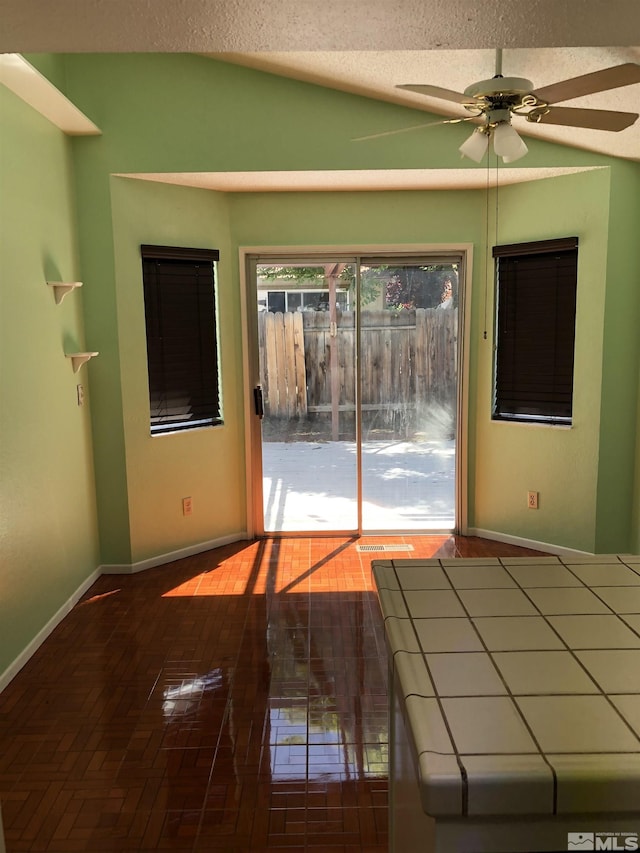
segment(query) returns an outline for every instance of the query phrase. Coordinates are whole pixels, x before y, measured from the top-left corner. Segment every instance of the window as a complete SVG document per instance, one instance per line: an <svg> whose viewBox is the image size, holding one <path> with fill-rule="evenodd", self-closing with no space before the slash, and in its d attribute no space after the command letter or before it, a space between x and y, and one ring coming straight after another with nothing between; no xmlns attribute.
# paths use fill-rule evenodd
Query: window
<svg viewBox="0 0 640 853"><path fill-rule="evenodd" d="M215 285L216 262L219 256L218 250L194 249L141 245L146 328L149 384L151 434L157 434L218 424L222 423L220 401L216 320Z"/></svg>
<svg viewBox="0 0 640 853"><path fill-rule="evenodd" d="M497 314L495 380L493 418L503 420L571 424L572 408L578 238L574 238L494 247L493 254L496 259L497 293Z"/></svg>
<svg viewBox="0 0 640 853"><path fill-rule="evenodd" d="M329 311L330 290L316 290L306 289L304 290L276 290L258 291L258 304L259 310L267 310L274 313L305 311ZM349 293L345 288L336 291L336 306L343 311L349 310Z"/></svg>

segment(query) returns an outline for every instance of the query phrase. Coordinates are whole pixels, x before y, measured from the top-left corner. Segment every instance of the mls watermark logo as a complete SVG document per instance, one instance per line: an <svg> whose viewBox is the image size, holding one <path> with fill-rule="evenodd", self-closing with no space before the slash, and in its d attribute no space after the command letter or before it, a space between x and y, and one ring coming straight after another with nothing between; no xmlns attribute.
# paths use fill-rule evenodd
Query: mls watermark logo
<svg viewBox="0 0 640 853"><path fill-rule="evenodd" d="M567 850L572 851L584 850L593 851L636 851L640 850L638 833L632 832L576 832L568 833L567 844Z"/></svg>
<svg viewBox="0 0 640 853"><path fill-rule="evenodd" d="M588 850L592 851L595 849L594 844L594 833L568 833L568 844L567 849L571 851L576 850Z"/></svg>

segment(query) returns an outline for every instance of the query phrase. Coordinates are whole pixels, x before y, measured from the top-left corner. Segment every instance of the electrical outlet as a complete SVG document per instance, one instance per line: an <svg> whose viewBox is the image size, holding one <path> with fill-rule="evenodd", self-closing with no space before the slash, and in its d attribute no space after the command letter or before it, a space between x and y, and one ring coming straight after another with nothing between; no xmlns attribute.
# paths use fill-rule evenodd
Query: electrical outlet
<svg viewBox="0 0 640 853"><path fill-rule="evenodd" d="M184 497L182 500L183 515L188 516L192 515L193 506L191 497Z"/></svg>
<svg viewBox="0 0 640 853"><path fill-rule="evenodd" d="M85 397L84 392L84 388L82 384L77 384L77 405L81 407L84 405L84 401Z"/></svg>
<svg viewBox="0 0 640 853"><path fill-rule="evenodd" d="M528 508L533 509L538 509L538 500L539 496L537 491L529 491L527 495L527 504Z"/></svg>

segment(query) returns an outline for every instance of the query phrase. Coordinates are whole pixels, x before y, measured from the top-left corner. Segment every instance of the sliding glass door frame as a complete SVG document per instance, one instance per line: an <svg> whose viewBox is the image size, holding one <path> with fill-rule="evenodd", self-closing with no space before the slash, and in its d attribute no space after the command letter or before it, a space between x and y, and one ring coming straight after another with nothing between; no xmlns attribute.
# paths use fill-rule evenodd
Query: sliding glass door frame
<svg viewBox="0 0 640 853"><path fill-rule="evenodd" d="M321 532L288 532L276 533L264 530L263 501L262 440L255 390L261 384L258 351L257 265L262 264L274 265L299 262L322 263L339 261L354 264L356 272L355 301L359 313L361 281L360 268L363 259L380 263L391 260L399 264L429 258L441 263L445 259L460 263L457 368L455 499L455 515L454 532L465 534L467 527L467 507L469 362L472 248L470 244L412 244L404 245L314 246L308 248L281 246L240 247L239 252L239 269L243 340L243 354L247 528L247 537L310 535L362 535L362 444L361 391L361 331L359 318L355 325L355 382L357 494L358 513L356 530ZM433 532L416 530L416 534Z"/></svg>

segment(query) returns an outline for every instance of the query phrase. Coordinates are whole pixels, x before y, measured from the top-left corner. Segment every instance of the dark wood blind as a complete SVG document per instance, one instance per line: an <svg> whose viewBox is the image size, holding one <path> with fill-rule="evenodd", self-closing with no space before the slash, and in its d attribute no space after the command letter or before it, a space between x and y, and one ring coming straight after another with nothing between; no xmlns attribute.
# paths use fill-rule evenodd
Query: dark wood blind
<svg viewBox="0 0 640 853"><path fill-rule="evenodd" d="M152 434L218 424L221 420L216 332L215 265L220 253L216 250L190 249L142 245L142 256L150 404L150 421Z"/></svg>
<svg viewBox="0 0 640 853"><path fill-rule="evenodd" d="M493 417L497 419L571 423L572 412L577 266L577 237L563 240L495 247L497 282L497 339L494 405Z"/></svg>

